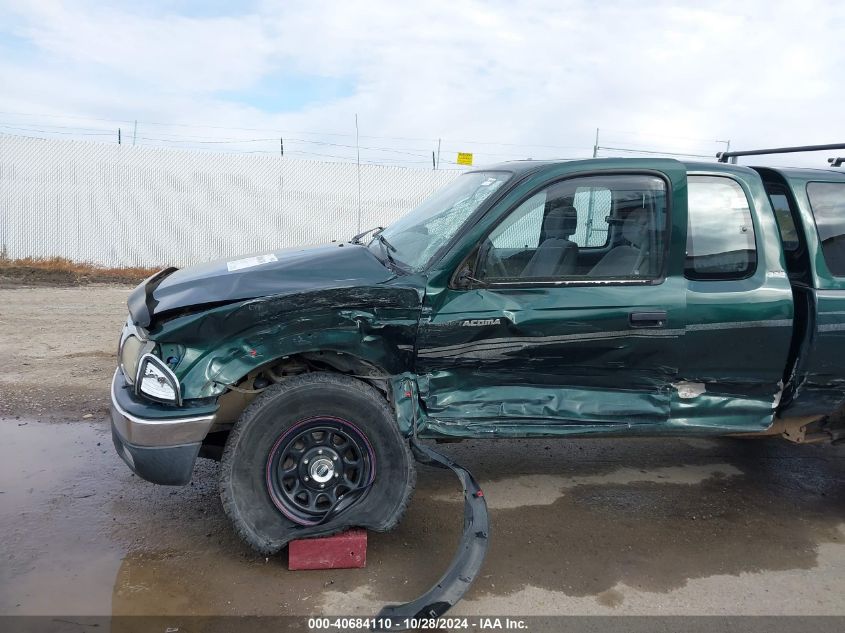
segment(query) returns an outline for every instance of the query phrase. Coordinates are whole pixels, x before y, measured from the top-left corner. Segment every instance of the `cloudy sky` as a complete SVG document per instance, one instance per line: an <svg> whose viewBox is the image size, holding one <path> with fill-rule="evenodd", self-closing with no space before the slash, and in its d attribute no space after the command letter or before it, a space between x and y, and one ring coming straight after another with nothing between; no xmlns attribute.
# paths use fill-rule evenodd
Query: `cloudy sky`
<svg viewBox="0 0 845 633"><path fill-rule="evenodd" d="M734 148L845 141L845 3L834 1L731 0L723 2L603 1L476 1L244 2L209 0L154 2L40 1L0 2L0 132L115 142L117 128L137 143L223 151L277 152L283 136L287 155L331 160L355 156L355 118L358 114L362 160L426 166L440 139L442 162L447 167L459 150L475 152L477 163L528 157L583 157L591 155L596 127L600 130L604 155L622 155L622 148L713 155L729 138ZM788 160L822 166L828 154Z"/></svg>

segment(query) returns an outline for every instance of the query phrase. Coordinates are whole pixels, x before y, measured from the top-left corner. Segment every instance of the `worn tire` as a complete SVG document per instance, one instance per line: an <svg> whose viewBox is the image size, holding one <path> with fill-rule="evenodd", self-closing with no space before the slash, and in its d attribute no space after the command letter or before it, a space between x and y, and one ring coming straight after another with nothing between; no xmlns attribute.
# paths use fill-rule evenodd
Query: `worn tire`
<svg viewBox="0 0 845 633"><path fill-rule="evenodd" d="M383 396L370 385L351 377L326 372L305 374L285 380L268 388L245 409L227 439L221 462L220 491L223 508L239 536L255 550L265 555L277 553L292 539L332 534L354 525L378 531L388 531L398 524L410 500L416 481L414 462L407 443L400 433L393 414ZM280 439L304 421L317 416L347 419L364 437L374 456L374 478L368 492L351 507L323 525L303 525L288 518L274 502L269 491L268 463Z"/></svg>

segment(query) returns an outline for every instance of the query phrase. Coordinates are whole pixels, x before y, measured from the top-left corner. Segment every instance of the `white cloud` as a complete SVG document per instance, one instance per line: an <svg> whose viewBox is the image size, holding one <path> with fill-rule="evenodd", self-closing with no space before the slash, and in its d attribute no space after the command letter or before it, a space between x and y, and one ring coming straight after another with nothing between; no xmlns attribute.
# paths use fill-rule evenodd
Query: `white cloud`
<svg viewBox="0 0 845 633"><path fill-rule="evenodd" d="M208 93L218 90L234 90L247 87L271 69L271 62L274 46L258 16L198 18L164 14L158 17L131 14L113 9L79 10L59 3L47 2L35 2L25 5L25 23L16 30L17 35L27 38L50 59L61 61L69 67L92 71L105 70L132 83L167 93Z"/></svg>
<svg viewBox="0 0 845 633"><path fill-rule="evenodd" d="M299 131L353 132L353 114L358 112L365 136L444 138L447 150L474 149L481 159L589 155L595 127L603 127L603 144L713 153L720 146L688 139L732 139L734 147L830 142L845 139L845 125L839 112L845 92L840 79L845 63L840 34L845 30L845 6L817 0L803 2L729 1L707 3L649 2L488 2L451 0L412 4L383 1L264 3L241 15L189 16L88 4L25 3L13 7L9 30L32 45L36 53L0 60L0 110ZM354 92L288 113L250 106L250 87L284 74L352 81ZM370 141L415 149L423 161L433 142ZM493 146L458 142L467 139L500 143L555 145L559 148ZM223 135L226 131L182 130L182 134ZM156 128L160 136L177 130Z"/></svg>

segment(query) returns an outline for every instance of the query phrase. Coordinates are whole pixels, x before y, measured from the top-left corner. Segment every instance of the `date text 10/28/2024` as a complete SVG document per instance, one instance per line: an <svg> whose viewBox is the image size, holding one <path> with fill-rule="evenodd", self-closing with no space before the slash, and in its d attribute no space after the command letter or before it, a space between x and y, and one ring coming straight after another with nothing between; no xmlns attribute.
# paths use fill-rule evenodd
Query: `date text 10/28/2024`
<svg viewBox="0 0 845 633"><path fill-rule="evenodd" d="M426 630L505 630L527 630L527 623L522 619L506 617L483 617L470 619L461 617L439 618L415 618L407 619L375 618L309 618L308 625L310 630L344 631L357 630Z"/></svg>

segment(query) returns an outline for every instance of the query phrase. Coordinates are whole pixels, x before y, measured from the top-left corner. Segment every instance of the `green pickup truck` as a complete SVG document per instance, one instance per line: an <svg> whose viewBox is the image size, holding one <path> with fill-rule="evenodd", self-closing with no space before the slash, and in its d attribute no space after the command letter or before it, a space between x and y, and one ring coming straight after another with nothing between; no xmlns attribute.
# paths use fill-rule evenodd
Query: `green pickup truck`
<svg viewBox="0 0 845 633"><path fill-rule="evenodd" d="M796 443L845 438L845 425L836 414L845 402L845 174L834 169L781 169L657 159L597 159L572 162L513 162L467 172L393 225L325 246L286 250L157 273L131 292L112 389L113 438L118 453L139 476L156 483L187 484L198 456L221 459L220 488L224 507L241 537L262 554L278 552L293 538L327 534L351 525L386 531L399 521L415 485L414 456L408 447L418 439L614 436L781 436Z"/></svg>

